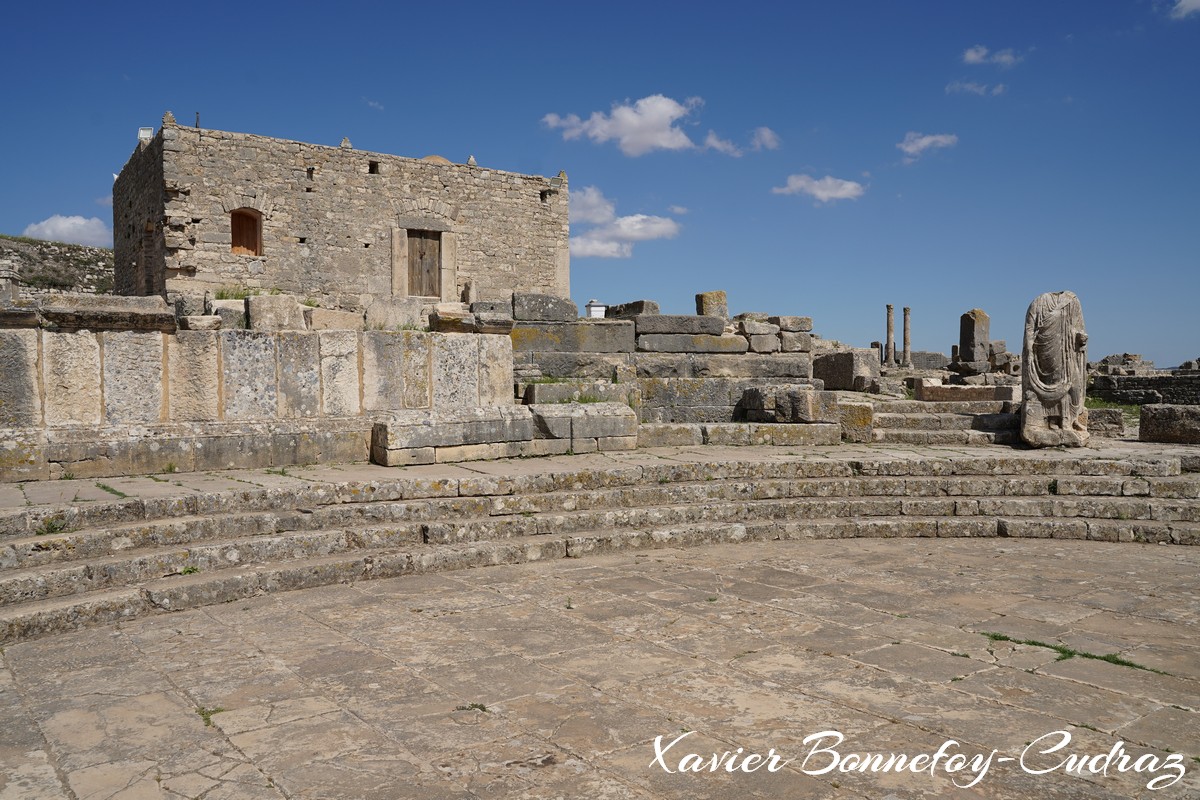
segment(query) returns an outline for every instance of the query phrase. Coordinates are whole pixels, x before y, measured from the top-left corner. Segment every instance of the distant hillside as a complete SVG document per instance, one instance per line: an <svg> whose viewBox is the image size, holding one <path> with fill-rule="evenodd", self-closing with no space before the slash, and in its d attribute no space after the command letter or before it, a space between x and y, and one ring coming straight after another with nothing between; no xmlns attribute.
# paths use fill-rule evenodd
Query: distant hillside
<svg viewBox="0 0 1200 800"><path fill-rule="evenodd" d="M46 241L0 234L0 271L15 269L22 295L31 296L63 291L105 294L114 291L114 257L112 249Z"/></svg>

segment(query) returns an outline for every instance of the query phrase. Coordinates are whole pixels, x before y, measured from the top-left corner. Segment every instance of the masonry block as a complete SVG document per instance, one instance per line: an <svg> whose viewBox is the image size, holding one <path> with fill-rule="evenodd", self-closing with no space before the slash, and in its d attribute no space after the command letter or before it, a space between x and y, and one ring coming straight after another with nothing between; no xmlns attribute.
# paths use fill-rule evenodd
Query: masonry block
<svg viewBox="0 0 1200 800"><path fill-rule="evenodd" d="M45 401L45 423L49 426L76 425L95 425L101 423L101 375L100 346L96 335L86 331L74 332L43 332L42 377Z"/></svg>
<svg viewBox="0 0 1200 800"><path fill-rule="evenodd" d="M432 334L432 403L434 409L467 409L479 406L479 390L480 358L479 345L474 334Z"/></svg>
<svg viewBox="0 0 1200 800"><path fill-rule="evenodd" d="M792 332L782 331L779 335L782 352L789 353L801 352L806 353L811 352L812 346L811 334L803 332Z"/></svg>
<svg viewBox="0 0 1200 800"><path fill-rule="evenodd" d="M356 330L360 331L364 329L364 317L363 313L320 308L305 307L302 311L305 324L309 330Z"/></svg>
<svg viewBox="0 0 1200 800"><path fill-rule="evenodd" d="M743 336L725 335L720 336L701 334L694 335L674 334L649 334L637 337L637 350L645 352L676 353L746 353L750 345Z"/></svg>
<svg viewBox="0 0 1200 800"><path fill-rule="evenodd" d="M517 292L512 295L512 317L518 321L551 322L570 322L579 319L578 308L574 302L568 299L545 294Z"/></svg>
<svg viewBox="0 0 1200 800"><path fill-rule="evenodd" d="M589 320L577 322L544 322L516 323L511 334L514 352L616 353L632 352L635 348L634 322L622 320Z"/></svg>
<svg viewBox="0 0 1200 800"><path fill-rule="evenodd" d="M38 343L39 331L35 329L0 330L0 428L38 427L42 421L41 393L38 372Z"/></svg>
<svg viewBox="0 0 1200 800"><path fill-rule="evenodd" d="M697 314L717 317L727 322L729 318L727 297L726 292L719 290L695 294L696 308Z"/></svg>
<svg viewBox="0 0 1200 800"><path fill-rule="evenodd" d="M293 295L251 295L245 299L245 309L248 326L251 330L263 331L306 330L305 317L302 307Z"/></svg>
<svg viewBox="0 0 1200 800"><path fill-rule="evenodd" d="M182 330L167 338L168 384L168 403L170 420L174 422L189 422L216 421L220 415L220 405L218 371L219 338L216 332Z"/></svg>
<svg viewBox="0 0 1200 800"><path fill-rule="evenodd" d="M513 354L511 336L480 334L475 337L479 348L479 375L478 379L479 405L483 406L504 405L513 404L514 398Z"/></svg>
<svg viewBox="0 0 1200 800"><path fill-rule="evenodd" d="M360 412L359 375L359 333L354 331L322 331L317 333L319 340L322 404L322 413L327 416L357 416Z"/></svg>
<svg viewBox="0 0 1200 800"><path fill-rule="evenodd" d="M163 333L156 332L118 331L100 333L103 356L104 421L109 424L142 424L162 421L163 407Z"/></svg>
<svg viewBox="0 0 1200 800"><path fill-rule="evenodd" d="M689 335L702 334L720 336L724 330L724 321L717 317L698 315L674 315L648 314L633 317L637 335L654 334L685 334Z"/></svg>
<svg viewBox="0 0 1200 800"><path fill-rule="evenodd" d="M363 367L362 371L363 391L363 407L365 411L382 411L399 410L405 408L405 373L403 368L405 353L405 336L403 332L367 331L362 336Z"/></svg>
<svg viewBox="0 0 1200 800"><path fill-rule="evenodd" d="M219 331L223 380L223 418L229 420L247 420L270 419L276 415L278 406L276 375L276 337L268 333L243 330Z"/></svg>
<svg viewBox="0 0 1200 800"><path fill-rule="evenodd" d="M220 330L234 330L247 328L246 319L245 300L213 300L211 304L212 314L220 318Z"/></svg>
<svg viewBox="0 0 1200 800"><path fill-rule="evenodd" d="M1139 440L1146 442L1154 442L1200 444L1200 406L1192 405L1178 405L1157 404L1141 406Z"/></svg>
<svg viewBox="0 0 1200 800"><path fill-rule="evenodd" d="M278 414L279 418L312 418L320 415L321 405L320 343L318 334L295 331L286 331L278 334L277 339L279 367Z"/></svg>
<svg viewBox="0 0 1200 800"><path fill-rule="evenodd" d="M746 337L749 344L749 350L754 353L774 353L780 351L781 347L781 342L777 334L756 334Z"/></svg>
<svg viewBox="0 0 1200 800"><path fill-rule="evenodd" d="M778 326L781 332L800 333L807 333L812 331L813 325L812 317L800 316L768 316L767 322Z"/></svg>

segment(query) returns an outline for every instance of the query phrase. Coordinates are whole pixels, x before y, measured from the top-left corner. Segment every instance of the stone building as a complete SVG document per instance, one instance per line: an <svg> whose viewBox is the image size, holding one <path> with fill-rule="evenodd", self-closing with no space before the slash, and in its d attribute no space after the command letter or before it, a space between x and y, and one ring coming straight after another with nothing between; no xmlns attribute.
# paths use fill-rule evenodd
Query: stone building
<svg viewBox="0 0 1200 800"><path fill-rule="evenodd" d="M318 301L323 305L359 310L376 302L457 301L469 294L480 300L508 298L514 290L569 295L567 177L544 178L449 162L438 156L416 159L354 150L348 141L333 147L177 125L168 111L158 132L142 128L137 147L113 185L116 292L125 295L173 294L196 295L229 287L283 292Z"/></svg>

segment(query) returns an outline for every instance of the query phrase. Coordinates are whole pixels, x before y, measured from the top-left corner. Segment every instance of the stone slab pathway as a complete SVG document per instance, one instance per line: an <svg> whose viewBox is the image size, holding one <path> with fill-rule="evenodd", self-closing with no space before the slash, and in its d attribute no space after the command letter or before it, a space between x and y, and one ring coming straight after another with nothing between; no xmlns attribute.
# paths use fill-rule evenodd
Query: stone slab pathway
<svg viewBox="0 0 1200 800"><path fill-rule="evenodd" d="M283 593L12 645L0 655L0 798L230 798L885 798L1200 798L1200 548L1081 541L968 539L859 540L721 545L479 569ZM850 767L856 754L934 755L944 752L933 772L817 772L833 762ZM775 770L678 772L688 753L709 759L736 750L792 760ZM1140 771L1070 774L1059 764L1072 754L1095 766L1119 744ZM969 767L947 774L948 755L988 757L992 762L973 788L955 788L977 776ZM1123 664L1063 653L1046 644L1094 655L1118 654ZM38 486L34 496L52 503L60 495ZM805 738L824 731L839 732L816 745ZM484 464L436 469L496 470Z"/></svg>

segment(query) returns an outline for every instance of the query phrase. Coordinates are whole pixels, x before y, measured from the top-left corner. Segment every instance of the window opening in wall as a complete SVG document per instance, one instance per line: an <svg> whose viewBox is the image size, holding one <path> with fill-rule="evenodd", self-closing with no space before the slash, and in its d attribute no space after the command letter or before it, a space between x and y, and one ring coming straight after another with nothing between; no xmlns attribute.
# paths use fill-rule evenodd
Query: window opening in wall
<svg viewBox="0 0 1200 800"><path fill-rule="evenodd" d="M408 243L409 291L411 296L440 297L441 233L436 231L411 230L407 231Z"/></svg>
<svg viewBox="0 0 1200 800"><path fill-rule="evenodd" d="M307 179L311 181L314 179L315 167L309 167L306 169Z"/></svg>
<svg viewBox="0 0 1200 800"><path fill-rule="evenodd" d="M550 190L542 190L540 193L540 199L542 204L548 204L549 199L551 192Z"/></svg>
<svg viewBox="0 0 1200 800"><path fill-rule="evenodd" d="M300 244L304 244L308 241L306 237L299 237L299 239L298 240Z"/></svg>
<svg viewBox="0 0 1200 800"><path fill-rule="evenodd" d="M380 165L378 161L369 161L368 168L369 174L379 174L380 168L379 170Z"/></svg>
<svg viewBox="0 0 1200 800"><path fill-rule="evenodd" d="M306 193L311 193L314 191L312 187L306 187L305 190Z"/></svg>
<svg viewBox="0 0 1200 800"><path fill-rule="evenodd" d="M262 255L261 214L257 210L246 208L231 211L231 252L237 254L258 256Z"/></svg>

